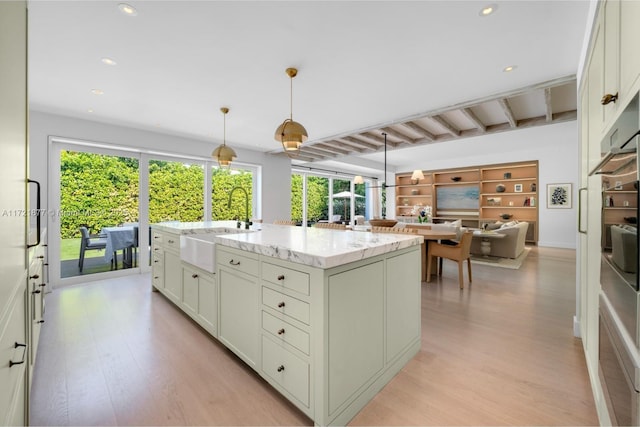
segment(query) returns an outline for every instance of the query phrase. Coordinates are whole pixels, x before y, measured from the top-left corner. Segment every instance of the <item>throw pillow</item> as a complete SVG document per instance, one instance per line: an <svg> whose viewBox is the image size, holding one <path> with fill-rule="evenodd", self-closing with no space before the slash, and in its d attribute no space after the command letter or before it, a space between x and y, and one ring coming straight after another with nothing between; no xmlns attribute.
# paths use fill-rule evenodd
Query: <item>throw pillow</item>
<svg viewBox="0 0 640 427"><path fill-rule="evenodd" d="M502 223L501 222L497 222L492 224L487 224L487 230L489 230L491 231L499 229L502 225Z"/></svg>
<svg viewBox="0 0 640 427"><path fill-rule="evenodd" d="M517 221L509 221L511 222L504 223L500 228L502 229L512 227L516 225L517 225Z"/></svg>

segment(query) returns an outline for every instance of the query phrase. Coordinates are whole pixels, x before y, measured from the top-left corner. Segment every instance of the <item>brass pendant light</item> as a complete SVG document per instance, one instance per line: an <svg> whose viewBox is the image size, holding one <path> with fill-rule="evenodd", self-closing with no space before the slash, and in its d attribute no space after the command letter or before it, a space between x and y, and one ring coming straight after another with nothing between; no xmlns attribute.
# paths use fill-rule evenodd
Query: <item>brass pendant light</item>
<svg viewBox="0 0 640 427"><path fill-rule="evenodd" d="M223 144L217 147L212 153L212 157L218 161L220 168L229 168L231 163L237 156L234 150L227 146L226 145L226 115L229 111L229 108L223 106L220 110L223 114L224 119Z"/></svg>
<svg viewBox="0 0 640 427"><path fill-rule="evenodd" d="M276 129L274 137L277 141L281 142L285 152L291 152L299 150L300 146L308 139L308 135L306 129L299 123L292 120L292 91L293 93L292 85L293 79L297 74L298 70L294 68L287 68L286 72L289 77L291 82L290 97L290 117L284 120L284 122Z"/></svg>

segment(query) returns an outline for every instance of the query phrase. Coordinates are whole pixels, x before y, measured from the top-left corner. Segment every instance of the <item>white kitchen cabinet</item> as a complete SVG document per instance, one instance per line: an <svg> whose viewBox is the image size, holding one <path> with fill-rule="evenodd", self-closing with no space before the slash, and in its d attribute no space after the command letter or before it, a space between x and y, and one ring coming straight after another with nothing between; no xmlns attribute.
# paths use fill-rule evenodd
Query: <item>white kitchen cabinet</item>
<svg viewBox="0 0 640 427"><path fill-rule="evenodd" d="M182 266L179 254L166 250L164 252L164 286L165 294L177 304L180 305L182 298Z"/></svg>
<svg viewBox="0 0 640 427"><path fill-rule="evenodd" d="M620 42L620 87L623 104L626 104L640 88L640 53L639 55L640 42L640 2L636 0L622 0L620 3L620 28L619 32Z"/></svg>
<svg viewBox="0 0 640 427"><path fill-rule="evenodd" d="M603 43L603 91L601 97L607 94L620 95L619 76L620 55L619 50L620 46L619 42L620 4L620 0L607 0L603 8L603 30L602 34L604 38ZM603 113L603 125L605 126L611 122L617 111L620 104L620 100L601 106Z"/></svg>
<svg viewBox="0 0 640 427"><path fill-rule="evenodd" d="M277 257L288 252L274 245L272 238L280 242L284 229L262 230L253 236L266 240L247 250L219 243L215 245L216 270L213 274L180 260L180 249L167 245L169 232L159 231L163 258L164 287L160 291L266 380L285 397L319 425L347 424L420 349L420 246L416 241L402 247L395 240L391 249L366 253L363 249L369 242L344 242L351 260L325 267L313 267L324 256L302 254L293 257L298 263ZM357 239L358 234L340 234ZM176 225L177 232L185 232L184 228ZM329 234L315 239L331 238ZM155 287L158 280L155 276L152 280ZM290 230L299 233L307 231Z"/></svg>
<svg viewBox="0 0 640 427"><path fill-rule="evenodd" d="M162 233L154 230L152 233L151 245L152 249L151 253L152 281L153 287L157 290L164 290L165 285L164 276L164 249L162 245L164 235Z"/></svg>
<svg viewBox="0 0 640 427"><path fill-rule="evenodd" d="M28 307L29 329L29 378L31 381L33 368L35 363L40 334L44 321L46 283L44 279L44 270L45 248L42 243L29 251L30 258L28 283L29 301Z"/></svg>
<svg viewBox="0 0 640 427"><path fill-rule="evenodd" d="M259 308L260 298L260 289L259 280L256 276L258 269L258 256L227 248L223 249L217 247L217 272L220 291L218 339L255 370L258 370L260 358L260 312Z"/></svg>
<svg viewBox="0 0 640 427"><path fill-rule="evenodd" d="M217 336L216 328L217 322L217 295L215 274L208 273L183 262L183 286L182 309L211 334Z"/></svg>

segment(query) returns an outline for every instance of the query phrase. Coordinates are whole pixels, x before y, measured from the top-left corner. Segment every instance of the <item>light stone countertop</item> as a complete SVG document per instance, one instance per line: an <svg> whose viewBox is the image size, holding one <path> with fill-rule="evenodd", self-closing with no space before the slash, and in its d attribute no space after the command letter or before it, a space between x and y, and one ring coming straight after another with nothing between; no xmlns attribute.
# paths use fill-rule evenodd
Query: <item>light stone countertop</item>
<svg viewBox="0 0 640 427"><path fill-rule="evenodd" d="M420 236L405 234L395 234L337 230L267 224L254 224L249 232L243 229L237 230L235 221L211 221L190 223L168 222L151 225L158 230L185 235L192 234L209 233L220 234L214 239L217 244L267 256L324 269L335 267L379 255L414 246L419 246L424 239Z"/></svg>

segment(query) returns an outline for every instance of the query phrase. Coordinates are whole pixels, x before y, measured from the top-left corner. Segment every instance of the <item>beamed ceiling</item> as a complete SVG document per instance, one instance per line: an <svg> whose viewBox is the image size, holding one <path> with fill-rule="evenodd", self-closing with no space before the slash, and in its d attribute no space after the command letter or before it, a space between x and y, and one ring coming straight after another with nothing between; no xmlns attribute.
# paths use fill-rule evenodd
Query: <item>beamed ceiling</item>
<svg viewBox="0 0 640 427"><path fill-rule="evenodd" d="M391 150L449 141L552 124L574 120L577 118L576 76L568 76L514 91L471 101L445 108L416 115L388 123L378 124L352 132L322 139L309 141L302 146L298 154L289 156L298 164L340 159L346 156L368 154L384 150L384 140L383 133L387 133L387 149ZM274 151L274 153L285 155L280 152Z"/></svg>

